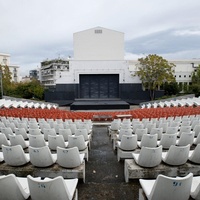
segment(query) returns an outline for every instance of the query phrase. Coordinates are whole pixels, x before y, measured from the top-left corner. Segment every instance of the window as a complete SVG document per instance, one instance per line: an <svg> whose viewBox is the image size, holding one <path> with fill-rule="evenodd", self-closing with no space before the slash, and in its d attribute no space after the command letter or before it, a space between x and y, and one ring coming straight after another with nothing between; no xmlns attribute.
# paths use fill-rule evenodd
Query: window
<svg viewBox="0 0 200 200"><path fill-rule="evenodd" d="M95 34L102 34L102 30L100 29L96 29L95 32Z"/></svg>

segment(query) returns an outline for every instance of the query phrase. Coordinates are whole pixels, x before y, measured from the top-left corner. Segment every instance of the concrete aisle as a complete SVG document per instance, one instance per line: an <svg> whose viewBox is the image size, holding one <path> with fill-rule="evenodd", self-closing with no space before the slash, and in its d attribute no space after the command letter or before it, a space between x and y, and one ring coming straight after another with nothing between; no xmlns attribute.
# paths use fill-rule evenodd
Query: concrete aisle
<svg viewBox="0 0 200 200"><path fill-rule="evenodd" d="M124 161L117 162L117 157L116 152L113 151L111 141L108 135L107 128L106 126L94 126L93 129L92 148L89 153L89 160L86 164L86 183L79 182L78 187L78 196L79 200L108 200L112 199L119 200L135 200L139 199L139 188L140 188L138 180L132 180L128 183L125 183L124 176Z"/></svg>

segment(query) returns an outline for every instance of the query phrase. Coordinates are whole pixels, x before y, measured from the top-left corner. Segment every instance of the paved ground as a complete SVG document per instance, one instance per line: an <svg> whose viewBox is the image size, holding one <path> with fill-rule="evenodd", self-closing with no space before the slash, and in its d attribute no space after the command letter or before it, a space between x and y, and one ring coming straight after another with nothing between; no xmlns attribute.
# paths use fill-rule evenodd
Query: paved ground
<svg viewBox="0 0 200 200"><path fill-rule="evenodd" d="M93 132L92 147L89 153L89 160L86 164L86 182L84 183L80 182L78 185L78 192L79 200L108 200L112 199L119 200L135 200L139 199L139 182L131 180L129 183L125 183L124 178L124 161L118 162L116 152L113 151L111 141L108 135L107 128L106 126L94 126Z"/></svg>

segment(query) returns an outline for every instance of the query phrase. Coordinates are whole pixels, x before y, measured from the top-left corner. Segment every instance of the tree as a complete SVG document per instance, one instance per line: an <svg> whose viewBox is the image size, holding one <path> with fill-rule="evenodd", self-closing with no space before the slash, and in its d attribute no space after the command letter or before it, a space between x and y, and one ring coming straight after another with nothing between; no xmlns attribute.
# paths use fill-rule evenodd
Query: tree
<svg viewBox="0 0 200 200"><path fill-rule="evenodd" d="M190 91L196 95L194 96L200 96L200 64L197 69L192 73L192 82L189 88Z"/></svg>
<svg viewBox="0 0 200 200"><path fill-rule="evenodd" d="M139 76L140 80L141 80L144 87L149 90L150 94L150 98L152 101L155 97L155 90L158 90L161 85L167 82L171 82L175 81L174 75L173 75L175 66L173 63L169 63L166 59L162 58L162 57L155 54L150 54L144 58L140 58L138 59L139 63L137 71L136 70L135 75Z"/></svg>

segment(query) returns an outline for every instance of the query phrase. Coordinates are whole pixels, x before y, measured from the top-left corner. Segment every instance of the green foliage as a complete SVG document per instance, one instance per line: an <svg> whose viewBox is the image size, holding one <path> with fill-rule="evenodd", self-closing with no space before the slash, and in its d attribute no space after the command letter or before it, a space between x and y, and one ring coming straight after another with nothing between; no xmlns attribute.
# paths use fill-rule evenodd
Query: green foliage
<svg viewBox="0 0 200 200"><path fill-rule="evenodd" d="M165 95L169 96L173 95L177 95L180 91L179 86L177 82L169 82L171 83L166 82L164 85Z"/></svg>
<svg viewBox="0 0 200 200"><path fill-rule="evenodd" d="M195 94L195 96L200 96L200 65L199 65L196 71L193 72L192 77L192 82L190 86L189 85L189 90L190 92Z"/></svg>
<svg viewBox="0 0 200 200"><path fill-rule="evenodd" d="M137 71L136 70L135 75L139 76L140 80L141 80L144 87L150 91L150 96L151 100L153 100L155 96L155 90L159 89L159 87L163 84L167 82L174 82L175 80L173 73L174 73L174 69L172 69L176 66L172 63L169 63L166 59L162 58L162 57L155 54L150 54L144 58L140 58L138 59L139 63Z"/></svg>

